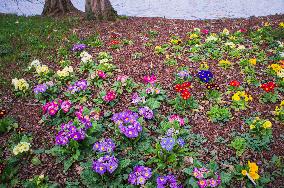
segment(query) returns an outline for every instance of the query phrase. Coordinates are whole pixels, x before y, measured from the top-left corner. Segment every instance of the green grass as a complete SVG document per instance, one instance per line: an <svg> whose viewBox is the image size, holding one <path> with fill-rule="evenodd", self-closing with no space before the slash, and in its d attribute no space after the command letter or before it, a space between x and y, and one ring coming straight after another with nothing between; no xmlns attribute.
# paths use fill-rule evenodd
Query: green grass
<svg viewBox="0 0 284 188"><path fill-rule="evenodd" d="M0 87L10 87L11 78L23 76L23 71L26 67L28 63L34 59L46 59L56 55L55 50L61 45L63 40L67 37L70 30L76 23L79 23L79 19L73 17L61 19L57 19L41 17L37 16L31 17L27 17L11 15L0 15L0 83Z"/></svg>

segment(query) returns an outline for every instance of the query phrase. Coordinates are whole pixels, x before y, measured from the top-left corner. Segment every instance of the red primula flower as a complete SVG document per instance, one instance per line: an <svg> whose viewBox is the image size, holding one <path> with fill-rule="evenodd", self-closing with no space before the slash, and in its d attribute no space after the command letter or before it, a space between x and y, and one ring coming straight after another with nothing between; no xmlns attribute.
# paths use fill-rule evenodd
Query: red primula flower
<svg viewBox="0 0 284 188"><path fill-rule="evenodd" d="M230 86L237 87L241 86L240 85L240 82L236 80L234 80L230 82Z"/></svg>
<svg viewBox="0 0 284 188"><path fill-rule="evenodd" d="M263 84L262 83L260 87L265 91L268 92L274 91L274 89L276 86L277 85L273 82L272 81L268 82Z"/></svg>
<svg viewBox="0 0 284 188"><path fill-rule="evenodd" d="M185 100L189 99L191 97L191 93L187 90L183 90L181 93L182 98Z"/></svg>
<svg viewBox="0 0 284 188"><path fill-rule="evenodd" d="M181 92L182 90L182 86L180 84L176 84L175 87L176 92Z"/></svg>
<svg viewBox="0 0 284 188"><path fill-rule="evenodd" d="M120 44L120 41L116 40L112 40L110 43L110 45L116 45Z"/></svg>
<svg viewBox="0 0 284 188"><path fill-rule="evenodd" d="M181 87L185 89L189 89L191 87L191 83L189 82L186 82L182 83Z"/></svg>

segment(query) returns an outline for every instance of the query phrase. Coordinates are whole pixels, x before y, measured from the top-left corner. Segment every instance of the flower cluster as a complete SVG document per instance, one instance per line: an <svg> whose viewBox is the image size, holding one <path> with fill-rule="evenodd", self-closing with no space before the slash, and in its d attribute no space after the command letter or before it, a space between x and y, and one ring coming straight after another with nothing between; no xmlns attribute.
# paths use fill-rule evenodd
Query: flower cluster
<svg viewBox="0 0 284 188"><path fill-rule="evenodd" d="M103 99L105 102L109 102L113 101L116 97L116 95L115 91L108 91L107 93L103 98Z"/></svg>
<svg viewBox="0 0 284 188"><path fill-rule="evenodd" d="M116 80L121 82L124 83L126 82L129 77L130 76L124 75L118 75Z"/></svg>
<svg viewBox="0 0 284 188"><path fill-rule="evenodd" d="M262 120L258 117L257 116L251 124L250 123L250 128L251 130L265 128L263 129L268 129L272 128L272 123L268 120L262 121L264 120Z"/></svg>
<svg viewBox="0 0 284 188"><path fill-rule="evenodd" d="M118 113L117 113L113 115L112 119L117 125L118 123L118 128L119 128L121 133L123 133L126 137L130 138L134 138L138 136L139 132L143 131L142 130L142 127L140 123L138 121L138 114L131 111L126 111Z"/></svg>
<svg viewBox="0 0 284 188"><path fill-rule="evenodd" d="M148 76L144 76L143 79L143 80L145 84L151 83L149 84L154 84L157 80L157 79L155 75L150 75L152 76L149 75Z"/></svg>
<svg viewBox="0 0 284 188"><path fill-rule="evenodd" d="M69 100L65 101L59 100L58 101L54 101L48 102L43 106L43 112L45 115L47 112L50 116L54 116L60 109L61 108L64 113L66 113L70 110L71 106L71 102Z"/></svg>
<svg viewBox="0 0 284 188"><path fill-rule="evenodd" d="M176 143L181 147L183 147L185 144L185 142L183 138L179 138L176 140L172 137L165 137L161 139L161 143L160 143L162 148L168 151L171 151L174 147ZM168 136L170 136L169 131L168 134L167 132Z"/></svg>
<svg viewBox="0 0 284 188"><path fill-rule="evenodd" d="M257 61L255 58L251 58L253 59L249 59L249 63L254 66L256 65Z"/></svg>
<svg viewBox="0 0 284 188"><path fill-rule="evenodd" d="M207 180L208 175L210 172L211 171L206 168L202 167L203 168L197 168L195 167L193 171L193 176L198 179L198 184L200 188L211 187L217 187L220 183L221 185L221 178L218 174L217 176L217 179L212 178L208 178Z"/></svg>
<svg viewBox="0 0 284 188"><path fill-rule="evenodd" d="M103 139L100 141L95 143L93 147L93 150L96 151L100 152L101 153L105 152L107 153L111 153L113 152L115 148L115 144L112 139L108 138L104 139Z"/></svg>
<svg viewBox="0 0 284 188"><path fill-rule="evenodd" d="M134 166L133 172L130 173L128 178L128 182L133 185L144 185L148 179L152 176L152 173L151 168L150 168L143 166L136 166L135 168Z"/></svg>
<svg viewBox="0 0 284 188"><path fill-rule="evenodd" d="M178 72L177 75L178 76L183 79L185 79L189 77L190 77L190 75L188 71L186 70L182 70Z"/></svg>
<svg viewBox="0 0 284 188"><path fill-rule="evenodd" d="M265 83L261 84L260 88L261 87L265 92L273 92L275 87L276 87L276 84L273 82L272 81Z"/></svg>
<svg viewBox="0 0 284 188"><path fill-rule="evenodd" d="M276 75L281 78L284 78L284 60L282 60L281 59L280 64L277 64L275 63L276 64L272 64L268 67L273 70Z"/></svg>
<svg viewBox="0 0 284 188"><path fill-rule="evenodd" d="M231 80L233 81L230 81L229 85L233 87L239 87L240 86L240 82L236 80Z"/></svg>
<svg viewBox="0 0 284 188"><path fill-rule="evenodd" d="M73 72L73 67L72 66L68 66L68 67L63 68L63 70L59 70L58 69L57 74L60 79L63 79L67 77L71 76L71 75Z"/></svg>
<svg viewBox="0 0 284 188"><path fill-rule="evenodd" d="M38 59L34 59L36 60L33 60L30 64L28 68L29 70L33 68L37 68L36 67L41 65L41 63Z"/></svg>
<svg viewBox="0 0 284 188"><path fill-rule="evenodd" d="M85 138L85 130L81 128L82 129L79 129L75 126L74 126L72 121L70 121L66 124L63 123L61 126L61 128L56 137L56 144L59 145L67 145L69 143L70 139L72 139L76 141L84 140Z"/></svg>
<svg viewBox="0 0 284 188"><path fill-rule="evenodd" d="M189 88L191 88L191 83L189 82L185 82L181 84L176 84L175 86L175 90L180 93L182 98L185 100L189 99L191 97L191 93L189 92Z"/></svg>
<svg viewBox="0 0 284 188"><path fill-rule="evenodd" d="M137 104L141 102L144 103L145 103L145 97L140 97L138 93L134 92L136 93L133 93L132 98L132 102L131 103Z"/></svg>
<svg viewBox="0 0 284 188"><path fill-rule="evenodd" d="M111 174L117 169L118 165L118 159L116 157L107 155L102 157L101 157L97 160L93 161L93 170L101 175L106 174L104 173L109 172Z"/></svg>
<svg viewBox="0 0 284 188"><path fill-rule="evenodd" d="M232 63L228 60L220 60L219 62L219 66L224 67L222 68L227 68L231 66Z"/></svg>
<svg viewBox="0 0 284 188"><path fill-rule="evenodd" d="M81 61L81 62L85 63L92 62L92 58L93 58L88 52L84 51L80 53Z"/></svg>
<svg viewBox="0 0 284 188"><path fill-rule="evenodd" d="M84 108L81 106L80 106L79 110L75 112L75 114L78 119L85 127L87 129L92 127L92 123L89 116L88 115L84 116L83 113Z"/></svg>
<svg viewBox="0 0 284 188"><path fill-rule="evenodd" d="M13 149L13 154L16 155L20 154L21 153L29 151L30 147L30 143L25 142L21 142L17 144Z"/></svg>
<svg viewBox="0 0 284 188"><path fill-rule="evenodd" d="M87 80L80 80L78 81L77 81L72 85L69 86L68 89L72 94L79 92L83 90L86 90L88 85Z"/></svg>
<svg viewBox="0 0 284 188"><path fill-rule="evenodd" d="M252 96L245 93L245 91L238 91L232 96L232 100L234 101L238 101L243 100L247 102L250 101L252 101Z"/></svg>
<svg viewBox="0 0 284 188"><path fill-rule="evenodd" d="M151 86L151 87L146 88L145 92L146 90L146 94L160 94L160 89L156 87Z"/></svg>
<svg viewBox="0 0 284 188"><path fill-rule="evenodd" d="M29 89L29 85L26 80L22 79L19 79L16 78L12 79L12 84L13 84L16 91L20 91L25 92Z"/></svg>
<svg viewBox="0 0 284 188"><path fill-rule="evenodd" d="M282 122L284 119L284 99L280 104L279 106L276 106L275 110L275 114Z"/></svg>
<svg viewBox="0 0 284 188"><path fill-rule="evenodd" d="M39 84L33 89L35 90L33 90L36 95L40 93L44 93L48 88L47 84L43 83L44 84Z"/></svg>
<svg viewBox="0 0 284 188"><path fill-rule="evenodd" d="M72 50L73 52L82 51L86 48L86 45L84 44L74 44L72 48Z"/></svg>
<svg viewBox="0 0 284 188"><path fill-rule="evenodd" d="M139 114L145 118L146 119L152 119L154 115L153 111L148 107L146 106L139 109Z"/></svg>
<svg viewBox="0 0 284 188"><path fill-rule="evenodd" d="M164 176L160 176L156 179L157 183L157 188L167 188L165 187L174 188L182 188L182 186L180 185L178 185L177 181L174 175L168 175Z"/></svg>
<svg viewBox="0 0 284 188"><path fill-rule="evenodd" d="M48 74L49 73L49 69L47 65L39 65L36 67L36 71L38 75L43 76Z"/></svg>
<svg viewBox="0 0 284 188"><path fill-rule="evenodd" d="M98 70L97 73L98 77L102 79L105 79L106 77L106 73L100 70Z"/></svg>
<svg viewBox="0 0 284 188"><path fill-rule="evenodd" d="M116 40L112 40L109 44L110 46L119 45L120 43L120 41Z"/></svg>
<svg viewBox="0 0 284 188"><path fill-rule="evenodd" d="M175 114L168 117L169 122L171 122L178 121L181 127L182 126L186 123L185 122L184 119L179 116L180 115Z"/></svg>
<svg viewBox="0 0 284 188"><path fill-rule="evenodd" d="M244 176L248 176L252 178L254 180L258 180L260 177L258 173L258 168L257 164L253 162L252 164L249 160L248 163L248 164L246 168L241 171L242 175Z"/></svg>
<svg viewBox="0 0 284 188"><path fill-rule="evenodd" d="M208 90L220 90L220 88L218 84L212 83L206 83L206 85L205 85Z"/></svg>
<svg viewBox="0 0 284 188"><path fill-rule="evenodd" d="M197 75L199 79L203 82L207 83L210 82L213 77L213 75L211 71L207 70L201 70L197 73L199 74Z"/></svg>

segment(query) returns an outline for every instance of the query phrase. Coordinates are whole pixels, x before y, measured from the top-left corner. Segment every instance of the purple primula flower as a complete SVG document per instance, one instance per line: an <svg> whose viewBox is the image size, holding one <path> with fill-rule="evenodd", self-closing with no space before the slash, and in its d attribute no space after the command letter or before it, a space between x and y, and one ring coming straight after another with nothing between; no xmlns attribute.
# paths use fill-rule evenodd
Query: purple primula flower
<svg viewBox="0 0 284 188"><path fill-rule="evenodd" d="M69 141L67 137L62 135L57 135L56 138L56 144L59 145L67 145Z"/></svg>
<svg viewBox="0 0 284 188"><path fill-rule="evenodd" d="M184 79L190 76L187 70L183 70L177 73L177 74L180 78Z"/></svg>
<svg viewBox="0 0 284 188"><path fill-rule="evenodd" d="M86 48L86 45L84 44L74 44L72 48L72 50L73 52L82 51Z"/></svg>
<svg viewBox="0 0 284 188"><path fill-rule="evenodd" d="M141 125L138 121L139 116L138 114L128 110L129 111L124 111L113 115L112 120L117 124L120 131L122 133L127 137L129 138L133 138L137 137L142 130L142 126Z"/></svg>
<svg viewBox="0 0 284 188"><path fill-rule="evenodd" d="M85 131L83 129L79 129L75 126L74 126L72 121L70 121L66 124L62 124L61 126L61 130L58 133L56 137L56 144L59 145L64 145L68 144L70 139L77 140L75 141L80 141L85 139Z"/></svg>
<svg viewBox="0 0 284 188"><path fill-rule="evenodd" d="M115 145L112 139L107 138L95 143L93 147L93 150L96 151L100 152L100 153L104 152L108 153L112 153L114 151L115 147Z"/></svg>
<svg viewBox="0 0 284 188"><path fill-rule="evenodd" d="M182 188L182 185L178 185L178 184L174 175L169 175L165 176L159 176L157 179L157 188L163 188L167 187L174 188Z"/></svg>
<svg viewBox="0 0 284 188"><path fill-rule="evenodd" d="M182 147L185 145L185 142L183 138L179 138L178 137L177 142L181 148Z"/></svg>
<svg viewBox="0 0 284 188"><path fill-rule="evenodd" d="M48 87L45 83L43 84L39 84L34 88L34 92L35 94L44 93L48 88Z"/></svg>
<svg viewBox="0 0 284 188"><path fill-rule="evenodd" d="M148 107L146 106L139 109L139 114L141 115L146 119L152 119L154 114L153 115L153 111Z"/></svg>
<svg viewBox="0 0 284 188"><path fill-rule="evenodd" d="M76 81L73 85L68 86L68 90L73 94L79 92L83 90L86 90L88 85L87 80L78 80L80 81Z"/></svg>
<svg viewBox="0 0 284 188"><path fill-rule="evenodd" d="M217 180L216 180L212 178L207 181L210 183L208 183L210 187L217 187L218 185L218 184Z"/></svg>
<svg viewBox="0 0 284 188"><path fill-rule="evenodd" d="M161 141L161 147L166 150L169 151L171 151L173 148L175 144L175 142L174 138L170 137L165 137L167 138L162 138Z"/></svg>
<svg viewBox="0 0 284 188"><path fill-rule="evenodd" d="M93 161L93 170L101 175L103 175L107 170L109 173L113 173L116 169L118 166L118 161L114 156L110 156L106 155L107 156L101 157L97 160L95 161Z"/></svg>
<svg viewBox="0 0 284 188"><path fill-rule="evenodd" d="M133 171L129 174L128 178L128 182L133 185L144 185L148 179L152 176L152 173L151 168L146 167L142 166L138 166L134 167Z"/></svg>

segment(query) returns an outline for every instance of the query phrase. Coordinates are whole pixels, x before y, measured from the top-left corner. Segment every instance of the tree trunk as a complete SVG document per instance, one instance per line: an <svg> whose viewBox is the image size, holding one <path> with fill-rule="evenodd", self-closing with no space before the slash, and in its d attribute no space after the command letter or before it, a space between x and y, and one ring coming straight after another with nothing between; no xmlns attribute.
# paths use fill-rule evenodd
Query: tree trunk
<svg viewBox="0 0 284 188"><path fill-rule="evenodd" d="M109 0L86 0L85 7L85 11L89 17L90 16L94 18L94 19L101 20L115 20L116 16L117 18L117 13L113 8Z"/></svg>
<svg viewBox="0 0 284 188"><path fill-rule="evenodd" d="M72 3L71 0L45 0L44 8L42 14L42 15L47 16L54 16L63 15L67 13L73 12L77 12L79 10L75 8Z"/></svg>

